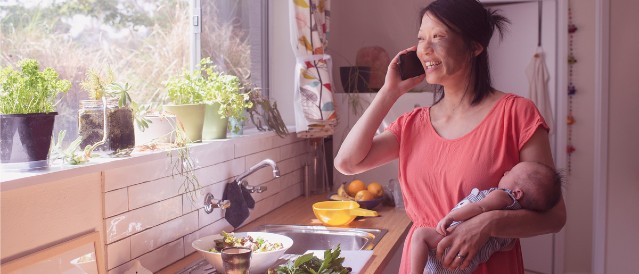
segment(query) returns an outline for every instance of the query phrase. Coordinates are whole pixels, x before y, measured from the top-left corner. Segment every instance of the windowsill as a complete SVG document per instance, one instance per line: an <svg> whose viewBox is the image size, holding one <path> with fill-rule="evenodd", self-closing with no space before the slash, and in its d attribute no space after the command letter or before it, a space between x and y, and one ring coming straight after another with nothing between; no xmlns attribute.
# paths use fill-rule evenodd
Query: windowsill
<svg viewBox="0 0 639 274"><path fill-rule="evenodd" d="M45 169L26 171L1 171L2 175L0 179L0 191L6 191L36 185L67 178L95 172L100 172L106 169L116 168L142 162L155 160L167 157L167 152L177 150L174 149L170 150L162 150L143 152L136 152L132 153L131 157L119 158L113 158L99 157L93 158L87 163L76 165L63 164L57 161ZM210 140L199 143L190 144L189 148L192 152L201 149L209 148L210 146L231 145L240 142L255 140L277 136L275 132L271 131L259 131L255 128L244 129L244 135L230 136L226 139ZM288 126L289 134L294 134L294 126Z"/></svg>

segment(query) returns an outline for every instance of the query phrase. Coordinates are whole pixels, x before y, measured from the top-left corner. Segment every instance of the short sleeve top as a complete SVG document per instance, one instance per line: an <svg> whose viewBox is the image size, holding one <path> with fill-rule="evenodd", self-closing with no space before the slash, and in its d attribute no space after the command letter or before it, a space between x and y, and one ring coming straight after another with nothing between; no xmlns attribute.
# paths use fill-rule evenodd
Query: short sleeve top
<svg viewBox="0 0 639 274"><path fill-rule="evenodd" d="M413 222L413 227L409 233L402 258L400 273L409 273L409 262L410 238L415 227L435 227L439 220L443 217L474 188L485 189L496 187L504 173L520 162L519 152L539 127L549 130L547 124L531 100L512 94L504 94L482 121L470 132L456 139L445 139L436 132L431 123L429 107L418 108L401 116L386 129L396 136L399 146L399 179L403 195L406 212ZM481 265L475 273L524 273L520 249L518 244L514 250L496 253L486 264Z"/></svg>

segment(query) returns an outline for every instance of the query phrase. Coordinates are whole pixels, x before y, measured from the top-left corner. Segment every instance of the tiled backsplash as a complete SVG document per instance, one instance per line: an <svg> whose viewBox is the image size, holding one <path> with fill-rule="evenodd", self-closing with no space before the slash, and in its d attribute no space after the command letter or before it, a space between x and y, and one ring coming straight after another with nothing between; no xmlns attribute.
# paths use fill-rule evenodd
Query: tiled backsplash
<svg viewBox="0 0 639 274"><path fill-rule="evenodd" d="M274 160L280 169L281 178L274 178L270 167L262 169L246 178L250 185L260 185L267 186L267 191L260 193L253 193L256 205L246 223L267 213L302 194L303 170L307 157L307 143L305 139L300 139L291 134L283 138L268 133L234 139L215 141L191 147L191 156L196 167L196 173L201 187L196 200L192 202L190 196L179 189L184 180L180 175L171 176L171 156L126 166L104 170L104 189L105 231L108 273L122 273L132 266L133 261L138 260L148 269L155 272L194 252L190 242L204 236L232 230L232 226L224 219L222 210L216 209L210 214L205 213L203 208L204 194L211 193L219 200L222 196L225 185L238 175L260 161L267 158Z"/></svg>

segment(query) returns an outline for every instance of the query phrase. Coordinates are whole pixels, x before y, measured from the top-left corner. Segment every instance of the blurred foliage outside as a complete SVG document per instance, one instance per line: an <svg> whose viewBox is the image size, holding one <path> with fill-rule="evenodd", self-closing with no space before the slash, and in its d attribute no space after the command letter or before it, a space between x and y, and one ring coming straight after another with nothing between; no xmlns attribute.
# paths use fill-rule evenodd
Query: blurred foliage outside
<svg viewBox="0 0 639 274"><path fill-rule="evenodd" d="M58 106L58 115L54 132L65 129L70 136L77 136L79 100L88 99L88 94L80 89L80 84L89 69L96 69L104 72L110 68L115 74L117 81L130 83L132 99L141 104L152 103L160 104L166 100L166 90L162 82L188 68L189 62L191 22L189 0L64 0L22 1L0 0L0 66L15 65L20 59L29 58L38 60L42 67L52 67L60 73L60 78L71 81L72 88ZM250 48L247 42L247 31L243 31L236 15L242 12L240 5L245 1L222 0L218 1L203 1L202 57L209 57L222 69L240 78L248 86L251 66ZM215 6L221 4L223 11Z"/></svg>

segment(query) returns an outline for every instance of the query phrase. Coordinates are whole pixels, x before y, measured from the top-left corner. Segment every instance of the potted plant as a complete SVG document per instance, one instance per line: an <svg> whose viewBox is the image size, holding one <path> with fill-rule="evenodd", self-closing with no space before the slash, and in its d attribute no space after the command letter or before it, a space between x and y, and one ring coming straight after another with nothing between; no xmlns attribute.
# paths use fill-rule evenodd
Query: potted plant
<svg viewBox="0 0 639 274"><path fill-rule="evenodd" d="M156 142L157 143L174 143L176 135L176 119L175 115L172 115L156 110L161 108L161 106L157 106L154 102L150 104L144 104L139 106L136 113L136 121L137 127L135 127L135 136L136 146L148 144Z"/></svg>
<svg viewBox="0 0 639 274"><path fill-rule="evenodd" d="M203 98L201 89L203 85L203 79L200 70L190 71L184 70L180 76L173 77L163 83L167 89L168 97L172 104L168 104L164 105L164 110L169 113L174 114L177 118L178 126L184 131L189 142L200 142L202 139L202 131L204 120L205 105L203 103Z"/></svg>
<svg viewBox="0 0 639 274"><path fill-rule="evenodd" d="M208 140L226 138L227 128L235 133L239 133L241 124L246 118L244 114L247 109L252 107L252 103L247 92L241 92L243 88L239 78L236 76L217 71L208 58L201 60L201 71L203 72L202 93L204 101L206 104L203 138ZM229 124L229 119L234 122Z"/></svg>
<svg viewBox="0 0 639 274"><path fill-rule="evenodd" d="M68 92L72 84L67 80L60 80L57 72L51 68L47 68L41 71L38 62L33 59L24 59L18 62L19 70L14 69L11 65L0 69L0 145L1 163L5 166L9 165L14 166L18 169L31 169L48 167L47 159L53 131L53 126L57 112L55 112L57 94ZM16 140L22 144L21 146L13 146ZM18 131L19 138L13 138Z"/></svg>
<svg viewBox="0 0 639 274"><path fill-rule="evenodd" d="M80 84L81 88L89 94L90 100L80 100L79 121L79 132L82 137L81 147L89 146L104 140L103 145L97 147L95 151L101 151L110 153L133 148L135 144L135 137L133 125L134 117L133 103L128 92L130 89L128 83L117 83L112 71L109 69L106 75L102 75L98 70L91 69L87 72L85 80Z"/></svg>

